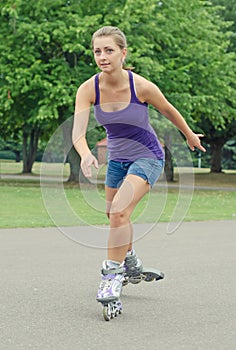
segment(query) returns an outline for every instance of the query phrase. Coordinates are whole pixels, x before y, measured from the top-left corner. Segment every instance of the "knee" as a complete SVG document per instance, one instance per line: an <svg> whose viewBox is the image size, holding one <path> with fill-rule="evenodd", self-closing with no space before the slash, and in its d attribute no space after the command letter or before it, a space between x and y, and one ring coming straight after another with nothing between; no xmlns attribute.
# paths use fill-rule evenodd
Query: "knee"
<svg viewBox="0 0 236 350"><path fill-rule="evenodd" d="M125 211L121 211L123 212L119 212L111 213L110 211L109 215L110 223L112 227L120 227L126 225L128 222L129 224L129 217Z"/></svg>

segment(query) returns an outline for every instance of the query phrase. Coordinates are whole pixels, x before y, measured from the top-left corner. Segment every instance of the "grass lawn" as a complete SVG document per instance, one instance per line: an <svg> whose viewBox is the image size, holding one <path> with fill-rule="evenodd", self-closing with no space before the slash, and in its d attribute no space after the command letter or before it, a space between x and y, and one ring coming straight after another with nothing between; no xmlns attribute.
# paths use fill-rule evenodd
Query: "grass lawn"
<svg viewBox="0 0 236 350"><path fill-rule="evenodd" d="M232 187L236 188L236 170L225 170L221 173L218 174L214 173L210 173L208 168L194 168L195 184L197 186ZM41 172L41 162L35 162L33 166L32 173L31 175L37 179L40 174L43 176L57 177L63 168L63 175L66 179L69 175L70 171L68 162L63 166L59 163L44 163L43 172ZM11 160L0 160L0 174L21 175L23 167L22 161L18 163ZM98 178L102 179L105 177L106 167L102 166L99 170L98 174ZM184 168L180 168L179 171L188 174L189 171L191 176L192 169ZM178 182L179 177L178 170L179 169L175 169L175 180Z"/></svg>
<svg viewBox="0 0 236 350"><path fill-rule="evenodd" d="M0 179L0 228L13 227L43 227L59 225L70 226L80 224L93 224L98 225L109 224L105 214L105 195L103 187L96 188L90 188L81 191L78 186L65 183L64 188L64 197L57 200L58 191L53 184L47 184L48 188L43 188L43 197L42 195L39 181L36 175L40 174L40 169L41 163L35 162L33 172L35 176L35 180L13 179ZM195 169L195 186L206 186L215 189L213 190L195 190L193 196L188 191L179 193L178 188L168 188L168 191L161 188L155 188L137 205L131 221L138 223L162 221L163 222L175 221L226 220L236 219L236 192L231 190L236 188L236 171L227 171L221 174L210 174L208 169ZM9 161L1 161L0 173L16 174L22 172L22 164ZM46 168L45 176L57 176L61 168L60 164L49 164ZM74 214L75 219L70 219L70 215L66 215L65 203ZM69 167L66 163L63 173L66 178L69 174ZM176 170L175 179L177 185L179 175ZM51 195L51 202L46 201L46 207L44 200ZM48 212L57 218L54 223ZM99 175L104 176L105 171L102 169ZM188 169L180 169L186 174L188 174ZM215 190L218 187L222 189Z"/></svg>
<svg viewBox="0 0 236 350"><path fill-rule="evenodd" d="M22 161L21 161L17 163L15 161L9 160L0 160L0 174L9 174L13 175L13 174L17 175L21 175L21 174L23 170L23 165ZM59 174L62 167L60 163L44 163L45 165L44 170L44 174L42 175L49 176L58 176L58 172ZM38 176L41 172L41 162L34 162L32 170L32 175ZM69 171L70 171L68 162L67 162L63 168L64 172L64 176L67 177L69 176Z"/></svg>
<svg viewBox="0 0 236 350"><path fill-rule="evenodd" d="M167 222L170 221L175 207L179 202L179 208L177 212L177 220L191 221L208 220L229 220L234 219L236 212L236 192L230 191L195 191L192 198L186 193L180 198L177 190L171 189L166 193L162 189L158 190L154 190L139 203L133 215L132 221L137 223L163 221ZM0 181L0 210L1 214L0 225L1 228L12 227L40 227L55 226L48 213L44 205L40 187L38 183ZM103 188L99 192L89 189L82 193L77 186L72 187L66 186L65 191L65 195L66 201L71 209L76 213L82 224L95 224L99 225L108 224L108 221L104 213L105 207L105 194ZM65 215L64 225L72 226L78 223L66 218L66 215L63 211L63 205L59 200L56 205L56 211L58 208L58 215L60 219ZM54 189L48 188L47 194Z"/></svg>

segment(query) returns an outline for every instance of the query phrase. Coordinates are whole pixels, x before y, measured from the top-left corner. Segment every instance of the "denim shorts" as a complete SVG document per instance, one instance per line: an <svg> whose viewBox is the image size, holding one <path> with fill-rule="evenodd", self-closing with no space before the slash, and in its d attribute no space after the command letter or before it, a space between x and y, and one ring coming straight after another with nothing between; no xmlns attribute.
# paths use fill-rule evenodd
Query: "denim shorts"
<svg viewBox="0 0 236 350"><path fill-rule="evenodd" d="M126 176L130 174L133 174L140 177L149 183L152 188L153 186L161 174L164 167L164 160L160 159L160 160L151 159L147 158L140 158L134 161L126 161L122 162L111 160L109 160L107 169L106 180L105 184L109 187L114 188L119 188Z"/></svg>

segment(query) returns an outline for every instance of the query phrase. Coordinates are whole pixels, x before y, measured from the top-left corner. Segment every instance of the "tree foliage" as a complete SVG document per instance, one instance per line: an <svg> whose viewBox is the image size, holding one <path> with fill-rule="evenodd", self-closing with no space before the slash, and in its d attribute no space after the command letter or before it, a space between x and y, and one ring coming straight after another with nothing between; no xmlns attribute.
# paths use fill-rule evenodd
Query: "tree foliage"
<svg viewBox="0 0 236 350"><path fill-rule="evenodd" d="M44 137L61 122L73 114L74 99L77 86L92 72L89 63L91 59L91 54L83 43L87 43L91 35L91 24L95 23L101 17L97 15L87 17L82 14L78 2L57 0L49 1L41 0L31 3L17 0L15 1L2 1L0 5L1 12L0 47L2 53L0 58L1 76L1 88L0 100L1 126L5 137L11 137L14 133L21 134L23 141L23 149L25 172L31 171L39 136Z"/></svg>
<svg viewBox="0 0 236 350"><path fill-rule="evenodd" d="M181 0L146 1L142 0L121 0L117 2L109 0L104 2L77 0L38 0L34 2L26 2L22 0L1 0L0 5L0 47L1 51L0 62L1 91L0 96L0 126L5 139L20 137L23 141L25 171L30 171L39 138L47 140L54 129L73 114L75 94L78 86L96 72L90 45L92 33L102 25L117 25L126 33L129 47L128 64L135 66L135 71L156 83L170 100L182 113L193 128L207 133L210 141L209 125L214 127L217 132L222 129L225 133L235 120L235 82L236 78L235 53L232 49L235 37L232 24L233 20L229 12L221 12L226 8L221 6L227 0L216 0L212 2L201 0ZM234 0L228 2L234 6Z"/></svg>
<svg viewBox="0 0 236 350"><path fill-rule="evenodd" d="M223 53L224 61L220 56L219 59L220 64L215 67L219 69L216 73L217 78L215 82L216 86L214 87L216 90L215 97L217 98L214 102L217 107L219 112L218 114L221 115L221 123L219 124L215 122L215 114L212 118L208 118L203 111L201 115L203 117L198 121L198 125L206 132L206 140L210 145L211 160L210 164L212 172L222 172L222 153L224 145L230 140L235 140L236 136L236 86L235 81L236 63L236 59L235 55L236 51L236 5L235 0L213 0L213 4L217 5L217 17L226 24L220 28L224 36L228 37L227 46L226 44ZM224 164L231 164L231 168L233 164L228 161ZM229 155L231 153L226 151L225 154Z"/></svg>

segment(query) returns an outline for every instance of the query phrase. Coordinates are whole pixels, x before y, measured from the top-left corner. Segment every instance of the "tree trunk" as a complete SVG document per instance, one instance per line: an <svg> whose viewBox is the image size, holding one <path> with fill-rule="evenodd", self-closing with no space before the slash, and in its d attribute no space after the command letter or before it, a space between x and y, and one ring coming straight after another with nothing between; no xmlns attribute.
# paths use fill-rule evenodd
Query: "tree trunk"
<svg viewBox="0 0 236 350"><path fill-rule="evenodd" d="M165 147L164 145L165 153L165 172L166 180L170 182L173 182L174 180L174 170L172 158L171 149L172 144L171 142L171 138L170 134L165 133L164 139Z"/></svg>
<svg viewBox="0 0 236 350"><path fill-rule="evenodd" d="M29 134L27 131L23 131L23 148L22 152L23 164L23 173L31 173L32 171L32 167L35 160L37 151L38 143L40 132L39 128L35 127Z"/></svg>
<svg viewBox="0 0 236 350"><path fill-rule="evenodd" d="M70 166L70 175L68 181L69 182L79 182L86 183L90 182L88 180L83 174L80 170L80 157L76 150L75 149L72 142L72 136L73 118L69 118L69 119L65 121L62 125L62 129L64 142L65 150L65 160L63 161L68 161Z"/></svg>
<svg viewBox="0 0 236 350"><path fill-rule="evenodd" d="M68 182L80 182L80 158L77 152L74 147L71 147L67 156L67 161L69 162L70 168L70 175L68 179Z"/></svg>
<svg viewBox="0 0 236 350"><path fill-rule="evenodd" d="M12 152L16 153L15 154L15 160L17 163L20 162L21 158L20 155L20 151L17 150Z"/></svg>
<svg viewBox="0 0 236 350"><path fill-rule="evenodd" d="M211 160L210 165L211 163L211 170L209 170L213 173L221 173L222 171L221 163L222 159L222 149L225 143L225 140L222 138L218 138L220 139L216 139L210 142L211 150L212 151Z"/></svg>

